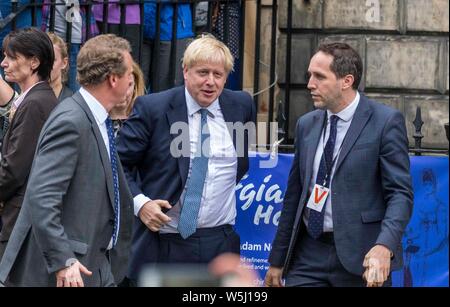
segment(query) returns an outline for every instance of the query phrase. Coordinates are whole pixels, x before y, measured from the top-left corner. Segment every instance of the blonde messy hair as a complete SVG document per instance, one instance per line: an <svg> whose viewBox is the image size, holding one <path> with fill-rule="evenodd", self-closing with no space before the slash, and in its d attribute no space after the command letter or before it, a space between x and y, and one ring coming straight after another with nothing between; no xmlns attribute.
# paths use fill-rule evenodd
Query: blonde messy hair
<svg viewBox="0 0 450 307"><path fill-rule="evenodd" d="M68 59L68 51L67 46L63 39L54 33L52 32L48 32L47 34L53 44L54 45L58 46L60 50L60 55L62 59ZM69 63L67 63L66 67L62 70L61 75L61 79L63 84L65 84L66 83L68 79Z"/></svg>
<svg viewBox="0 0 450 307"><path fill-rule="evenodd" d="M77 58L77 80L82 86L97 85L103 82L109 75L114 74L121 76L126 72L126 67L124 61L124 56L123 52L130 52L131 48L129 43L127 40L112 34L104 34L89 39L81 49Z"/></svg>
<svg viewBox="0 0 450 307"><path fill-rule="evenodd" d="M190 43L186 49L183 57L182 64L183 68L190 68L200 63L208 63L223 64L226 72L229 73L233 70L234 63L234 59L228 47L222 42L216 39L213 35L209 34L203 34L197 38Z"/></svg>
<svg viewBox="0 0 450 307"><path fill-rule="evenodd" d="M136 98L145 94L145 85L144 76L142 71L140 67L137 63L133 61L133 66L132 64L133 69L134 83L133 94L131 98L131 100L127 107L126 111L126 115L129 116L131 112L135 102Z"/></svg>

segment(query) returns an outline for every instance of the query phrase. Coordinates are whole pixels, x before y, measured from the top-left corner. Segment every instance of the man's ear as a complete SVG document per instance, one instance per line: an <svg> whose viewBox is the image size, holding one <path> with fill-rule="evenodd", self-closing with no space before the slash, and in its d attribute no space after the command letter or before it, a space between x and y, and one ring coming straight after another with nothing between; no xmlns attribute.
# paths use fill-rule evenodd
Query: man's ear
<svg viewBox="0 0 450 307"><path fill-rule="evenodd" d="M187 79L187 75L188 69L186 65L184 65L183 68L183 76L185 80Z"/></svg>
<svg viewBox="0 0 450 307"><path fill-rule="evenodd" d="M111 74L109 75L108 75L107 79L108 81L108 85L109 83L110 87L114 88L116 85L118 80L118 76L115 74Z"/></svg>
<svg viewBox="0 0 450 307"><path fill-rule="evenodd" d="M350 74L347 75L343 77L342 90L346 90L350 88L352 88L354 81L354 76Z"/></svg>

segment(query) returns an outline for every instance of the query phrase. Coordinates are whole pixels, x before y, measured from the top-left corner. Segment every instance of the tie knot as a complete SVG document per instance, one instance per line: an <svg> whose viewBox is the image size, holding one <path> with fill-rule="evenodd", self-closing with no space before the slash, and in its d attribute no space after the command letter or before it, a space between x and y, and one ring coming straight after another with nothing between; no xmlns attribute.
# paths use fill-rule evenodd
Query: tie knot
<svg viewBox="0 0 450 307"><path fill-rule="evenodd" d="M203 108L202 107L199 111L201 115L202 120L203 119L206 119L207 118L208 110Z"/></svg>
<svg viewBox="0 0 450 307"><path fill-rule="evenodd" d="M330 119L330 123L331 127L336 126L337 122L339 118L337 115L331 115Z"/></svg>
<svg viewBox="0 0 450 307"><path fill-rule="evenodd" d="M109 115L106 119L105 124L106 122L107 127L112 127L112 120L110 116Z"/></svg>

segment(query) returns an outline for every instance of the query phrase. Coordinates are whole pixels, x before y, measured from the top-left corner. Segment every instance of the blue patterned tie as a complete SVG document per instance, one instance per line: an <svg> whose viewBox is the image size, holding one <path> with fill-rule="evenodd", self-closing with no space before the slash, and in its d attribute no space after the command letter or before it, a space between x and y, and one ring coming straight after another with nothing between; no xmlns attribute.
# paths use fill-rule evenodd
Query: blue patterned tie
<svg viewBox="0 0 450 307"><path fill-rule="evenodd" d="M109 142L110 155L110 159L112 171L113 178L114 194L114 216L113 237L112 235L113 241L113 246L115 246L117 242L119 230L120 220L119 192L118 170L117 163L117 158L115 141L113 125L110 117L108 116L106 120L106 124Z"/></svg>
<svg viewBox="0 0 450 307"><path fill-rule="evenodd" d="M209 134L206 130L207 120L207 109L200 109L201 115L200 133L199 142L197 146L197 151L192 162L191 175L188 181L182 209L178 226L178 230L183 238L186 239L196 231L198 215L203 191L204 184L208 167L209 146L203 147L204 142L209 138Z"/></svg>
<svg viewBox="0 0 450 307"><path fill-rule="evenodd" d="M316 184L323 185L326 177L327 172L327 168L332 168L333 154L335 145L337 130L337 122L339 117L333 114L330 118L330 134L324 149L316 179ZM325 205L320 212L310 209L309 213L310 211L308 222L308 231L311 236L316 239L322 234L323 230L324 217L325 209ZM327 183L327 187L329 187L330 180L328 177ZM331 175L331 169L330 172L330 177Z"/></svg>

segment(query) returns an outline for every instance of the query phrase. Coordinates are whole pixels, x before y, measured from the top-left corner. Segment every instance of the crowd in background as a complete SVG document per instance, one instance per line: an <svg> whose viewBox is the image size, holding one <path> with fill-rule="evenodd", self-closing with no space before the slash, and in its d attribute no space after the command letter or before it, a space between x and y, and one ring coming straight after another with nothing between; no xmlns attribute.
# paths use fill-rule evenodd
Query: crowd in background
<svg viewBox="0 0 450 307"><path fill-rule="evenodd" d="M126 5L126 15L114 1L110 1L106 23L102 4L92 6L92 12L79 11L81 15L92 16L88 23L84 17L73 23L68 43L64 19L67 8L62 4L55 13L54 33L45 33L51 28L46 4L40 12L41 28L27 27L7 32L2 45L4 79L0 78L1 135L0 190L0 215L3 223L0 234L0 286L58 286L62 287L136 285L138 275L148 263L211 263L222 254L232 253L231 266L238 267L241 238L234 228L236 217L236 185L249 169L249 132L231 133L227 124L243 126L256 122L255 104L248 92L225 89L225 84L233 88L233 69L239 61L238 27L239 11L237 6L220 4L214 5L212 35L204 34L193 40L195 29L190 4L179 4L177 26L172 26L173 6L167 3L161 6L159 37L155 33L155 3L145 3L143 21L137 4ZM265 279L265 286L283 286L283 276L287 286L391 286L390 272L402 265L401 237L412 212L412 193L405 122L401 113L369 99L357 91L363 72L361 56L346 43L323 43L312 57L308 69L308 86L316 109L300 118L296 129L297 143L278 229L268 261L270 266ZM183 122L188 129L186 142L174 149L173 139L182 138L185 131L172 132L174 125ZM354 194L346 192L349 177L359 178L368 177ZM144 23L144 44L140 44L140 22ZM172 30L177 28L176 46L172 45ZM223 11L237 19L224 21ZM225 24L231 25L232 30L224 36ZM121 27L124 15L126 27ZM89 32L93 38L83 36Z"/></svg>
<svg viewBox="0 0 450 307"><path fill-rule="evenodd" d="M88 37L93 37L101 33L114 33L127 39L131 45L133 58L142 74L144 81L143 86L139 89L141 94L160 91L183 84L181 59L185 49L196 33L202 33L207 30L208 2L198 2L195 7L187 3L177 5L176 47L176 64L171 62L174 5L170 3L161 3L160 20L156 21L157 7L155 2L145 2L143 6L143 20L141 20L141 10L139 4L129 4L123 5L123 13L118 3L113 0L108 3L108 20L103 18L103 1L93 1L89 19L85 0L79 0L78 15L71 17L70 43L67 39L67 12L71 9L64 0L44 0L34 2L43 6L36 6L35 18L37 27L44 32L52 32L52 40L60 52L56 53L56 65L62 65L61 82L58 75L52 75L51 82L57 96L61 100L80 88L76 78L76 58L81 47ZM235 90L239 89L239 3L226 4L217 2L211 8L211 33L228 45L235 59L235 66L227 81L226 88ZM0 80L0 145L8 125L7 108L16 97L21 90L12 84L7 85L4 80ZM32 26L32 8L28 8L15 17L15 28L22 28ZM12 12L11 2L1 0L0 5L0 21ZM12 29L9 22L0 32L0 43ZM51 15L52 3L54 3L54 25L51 31ZM29 4L29 0L21 0L18 7ZM143 24L143 40L140 45L140 28ZM124 20L125 26L121 28L121 13L126 16ZM0 69L0 77L3 78L3 69ZM224 28L226 23L229 27L228 31ZM159 38L156 37L159 25ZM57 62L60 58L61 53L61 64ZM225 22L225 14L229 20ZM230 32L225 36L225 30ZM160 43L157 49L155 43ZM195 13L195 20L191 19ZM4 58L2 52L0 59ZM15 92L10 89L11 85Z"/></svg>
<svg viewBox="0 0 450 307"><path fill-rule="evenodd" d="M103 15L103 3L91 6L91 12L87 12L87 7L82 5L77 12L81 18L72 15L70 28L68 29L67 18L70 8L65 1L58 0L52 9L52 1L42 0L42 7L37 7L34 13L30 7L15 18L15 31L9 25L1 30L2 49L0 83L0 156L1 160L0 171L0 217L0 259L4 254L16 223L21 224L20 213L37 146L39 147L39 135L50 114L57 104L77 93L86 93L80 83L90 92L99 85L93 79L82 77L91 74L86 70L92 70L92 63L83 62L78 56L83 46L90 38L100 36L100 33L112 33L127 40L132 58L130 81L123 99L108 110L114 137L118 136L119 131L132 112L135 100L144 94L166 90L184 83L182 60L183 54L197 32L205 31L207 3L198 3L199 14L195 22L192 17L192 6L186 3L177 5L177 23L175 33L173 23L174 5L170 3L161 3L160 19L156 21L157 3L149 2L143 5L144 20L141 20L140 6L135 4L126 4L122 13L119 4L110 1L107 20ZM232 36L233 43L229 43L232 54L227 54L226 74L222 74L223 86L227 80L233 80L233 64L230 57L238 58L237 50L238 37ZM218 3L213 7L214 25L211 29L218 36L224 29L224 6ZM1 1L0 20L11 13L11 2ZM99 48L106 47L113 41L123 46L123 43L111 37L109 42L105 42L102 36L99 41ZM133 275L133 279L124 279L120 285L136 285L137 277ZM220 239L215 241L221 251L227 251ZM234 242L232 250L238 253L239 246ZM57 284L64 283L64 278L60 279L57 273ZM230 81L228 87L237 86L237 82ZM37 23L37 27L30 27L33 19ZM141 21L143 25L143 41L141 41ZM176 32L176 46L173 46L173 36ZM87 270L80 268L80 272L89 274ZM237 14L231 14L232 18L238 18ZM176 64L172 61L175 52ZM218 234L223 235L221 227ZM19 5L27 4L23 0ZM121 19L121 13L127 17ZM214 46L220 50L223 46ZM232 261L236 264L236 259L232 257ZM208 246L208 253L213 251ZM222 32L221 40L225 40ZM124 190L119 194L127 194ZM189 66L196 65L193 61ZM110 147L110 152L116 151ZM30 17L37 12L34 18Z"/></svg>

